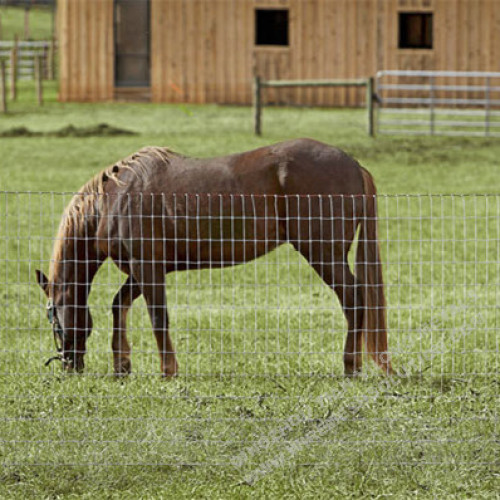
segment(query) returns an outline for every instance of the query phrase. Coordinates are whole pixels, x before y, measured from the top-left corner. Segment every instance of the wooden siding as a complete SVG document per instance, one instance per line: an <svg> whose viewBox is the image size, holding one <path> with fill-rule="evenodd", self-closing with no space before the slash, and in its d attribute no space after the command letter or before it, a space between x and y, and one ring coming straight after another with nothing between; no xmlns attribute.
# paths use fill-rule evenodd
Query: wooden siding
<svg viewBox="0 0 500 500"><path fill-rule="evenodd" d="M154 102L177 102L250 104L252 77L255 72L265 79L362 78L373 75L380 69L469 70L500 71L500 0L151 0L151 95ZM66 100L100 100L113 98L113 0L59 0L61 51L61 99ZM265 98L272 102L309 105L358 106L365 101L364 89L266 89ZM398 49L398 16L401 11L428 11L434 14L434 47L429 50ZM254 45L254 8L289 8L289 47L258 47Z"/></svg>
<svg viewBox="0 0 500 500"><path fill-rule="evenodd" d="M198 103L211 102L240 103L249 102L251 94L253 24L253 3L246 0L215 0L208 2L204 0L152 0L152 99L158 102L191 102Z"/></svg>
<svg viewBox="0 0 500 500"><path fill-rule="evenodd" d="M59 97L61 101L100 101L113 99L114 62L113 37L113 0L59 0L58 5L58 32L60 52L59 60L60 70L60 86Z"/></svg>

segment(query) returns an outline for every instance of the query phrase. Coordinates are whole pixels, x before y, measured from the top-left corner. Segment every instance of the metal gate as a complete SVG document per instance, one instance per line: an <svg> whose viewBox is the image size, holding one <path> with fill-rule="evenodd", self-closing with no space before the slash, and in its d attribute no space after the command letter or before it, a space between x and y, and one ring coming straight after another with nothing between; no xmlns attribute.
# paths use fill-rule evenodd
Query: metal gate
<svg viewBox="0 0 500 500"><path fill-rule="evenodd" d="M430 71L413 71L385 70L376 74L376 91L378 103L377 128L379 134L409 134L420 135L481 136L500 137L500 72Z"/></svg>

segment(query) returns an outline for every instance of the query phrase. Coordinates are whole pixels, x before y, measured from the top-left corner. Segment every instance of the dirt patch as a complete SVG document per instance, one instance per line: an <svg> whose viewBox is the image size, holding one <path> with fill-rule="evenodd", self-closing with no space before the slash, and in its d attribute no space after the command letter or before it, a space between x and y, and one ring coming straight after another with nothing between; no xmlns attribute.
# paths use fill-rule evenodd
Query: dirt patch
<svg viewBox="0 0 500 500"><path fill-rule="evenodd" d="M85 127L78 127L71 125L62 128L56 131L41 132L39 131L33 131L25 127L18 127L12 128L0 133L0 137L10 138L21 137L96 137L125 136L139 135L135 132L111 126L105 123L93 126Z"/></svg>

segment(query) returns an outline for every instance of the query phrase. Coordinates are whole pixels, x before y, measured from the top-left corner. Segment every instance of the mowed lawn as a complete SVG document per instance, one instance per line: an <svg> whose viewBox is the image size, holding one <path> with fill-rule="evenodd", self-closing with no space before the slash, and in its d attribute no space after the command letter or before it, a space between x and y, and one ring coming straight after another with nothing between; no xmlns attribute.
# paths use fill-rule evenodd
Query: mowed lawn
<svg viewBox="0 0 500 500"><path fill-rule="evenodd" d="M0 20L2 29L0 35L1 39L12 41L17 34L18 39L23 41L25 34L25 9L21 7L7 7L3 5L0 8ZM29 40L50 40L53 34L53 23L55 20L55 16L53 16L52 11L49 7L35 6L31 6L29 16Z"/></svg>
<svg viewBox="0 0 500 500"><path fill-rule="evenodd" d="M60 104L49 84L43 109L35 107L33 89L23 86L20 99L0 121L0 133L24 126L35 132L52 132L68 126L93 127L103 123L138 133L131 136L74 138L40 137L0 137L0 395L0 497L183 498L481 497L495 498L499 489L498 378L498 284L500 280L500 196L471 196L475 193L498 193L500 141L494 139L366 137L364 110L265 108L263 138L252 135L251 110L244 107L128 104ZM365 375L355 380L342 377L342 349L346 327L335 296L288 245L261 259L240 267L169 275L167 293L173 338L179 354L180 376L174 381L161 380L154 339L141 298L130 314L134 375L123 380L112 376L110 304L124 277L110 264L102 267L90 298L95 326L88 347L86 376L61 375L58 365L42 366L53 353L52 335L45 317L44 299L33 278L38 266L47 272L53 238L65 203L73 192L99 170L145 145L163 145L187 155L207 157L250 149L289 138L306 136L346 149L374 174L380 194L380 234L387 288L390 343L398 376L383 379L367 360Z"/></svg>

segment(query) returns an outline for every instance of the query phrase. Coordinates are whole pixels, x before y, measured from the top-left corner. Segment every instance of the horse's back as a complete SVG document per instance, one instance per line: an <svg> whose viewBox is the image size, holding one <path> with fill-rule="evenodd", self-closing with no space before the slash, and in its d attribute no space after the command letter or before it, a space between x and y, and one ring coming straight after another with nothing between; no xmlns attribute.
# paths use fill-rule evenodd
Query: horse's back
<svg viewBox="0 0 500 500"><path fill-rule="evenodd" d="M134 171L133 157L131 167L119 172L120 185L111 186L113 191L122 193L233 194L268 194L272 195L317 194L363 194L362 174L358 162L341 150L321 142L310 139L295 139L236 154L211 158L191 158L172 153L167 160L160 155L149 154L142 160L140 172ZM154 151L156 148L147 148L143 151Z"/></svg>

